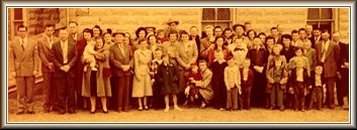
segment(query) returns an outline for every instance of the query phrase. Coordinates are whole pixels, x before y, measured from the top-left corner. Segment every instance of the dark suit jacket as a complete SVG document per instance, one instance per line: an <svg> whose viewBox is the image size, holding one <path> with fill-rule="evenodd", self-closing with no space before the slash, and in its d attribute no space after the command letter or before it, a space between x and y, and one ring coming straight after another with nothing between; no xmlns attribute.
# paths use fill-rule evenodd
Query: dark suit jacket
<svg viewBox="0 0 357 130"><path fill-rule="evenodd" d="M311 47L316 49L315 46L315 44L319 42L321 39L321 35L320 38L316 41L315 42L315 37L313 36L308 39L311 41Z"/></svg>
<svg viewBox="0 0 357 130"><path fill-rule="evenodd" d="M39 54L42 65L42 72L50 72L49 68L47 66L48 63L52 62L52 56L53 58L52 54L53 56L52 48L50 48L50 43L48 41L46 36L44 34L39 40L38 42ZM59 38L54 36L53 37L53 44L59 41Z"/></svg>
<svg viewBox="0 0 357 130"><path fill-rule="evenodd" d="M341 42L339 42L340 50L340 58L338 66L339 69L341 69L341 65L345 62L349 62L349 44L345 44Z"/></svg>
<svg viewBox="0 0 357 130"><path fill-rule="evenodd" d="M115 77L130 76L131 76L132 72L130 70L125 72L121 69L121 66L124 65L128 65L133 66L133 54L130 47L127 45L123 45L124 49L123 50L124 52L122 53L119 48L118 45L114 44L110 49L110 57L109 55L110 63L113 73L112 71L112 75ZM125 43L120 43L123 44Z"/></svg>
<svg viewBox="0 0 357 130"><path fill-rule="evenodd" d="M295 56L294 47L290 45L287 51L284 47L281 51L281 55L284 55L286 57L286 61L290 61L291 58Z"/></svg>
<svg viewBox="0 0 357 130"><path fill-rule="evenodd" d="M292 86L294 87L295 86L297 82L296 79L297 79L296 72L296 68L294 68L293 70L292 68L291 74L289 78L289 82L290 81ZM304 69L303 73L304 87L306 88L310 85L310 81L311 81L310 77L308 76L307 69Z"/></svg>
<svg viewBox="0 0 357 130"><path fill-rule="evenodd" d="M325 60L323 64L323 74L324 78L332 78L336 76L337 76L337 67L340 56L340 48L338 44L330 40L329 46L327 51L326 53ZM320 64L321 60L322 54L321 55L322 49L322 42L323 42L322 40L317 43L315 48L316 48L317 55L316 58L318 59L316 59Z"/></svg>
<svg viewBox="0 0 357 130"><path fill-rule="evenodd" d="M253 69L252 71L249 67L248 74L248 76L247 81L244 81L243 76L243 68L241 68L239 69L240 73L241 85L242 87L251 88L253 84L254 80L254 76Z"/></svg>
<svg viewBox="0 0 357 130"><path fill-rule="evenodd" d="M75 66L78 59L78 54L75 43L73 41L69 40L68 41L68 63L67 63L70 67L68 74L59 68L64 65L65 65L63 62L62 50L60 41L55 42L52 47L53 57L53 62L55 66L55 70L54 77L57 77L64 78L68 76L72 78L73 78L76 76L75 71Z"/></svg>

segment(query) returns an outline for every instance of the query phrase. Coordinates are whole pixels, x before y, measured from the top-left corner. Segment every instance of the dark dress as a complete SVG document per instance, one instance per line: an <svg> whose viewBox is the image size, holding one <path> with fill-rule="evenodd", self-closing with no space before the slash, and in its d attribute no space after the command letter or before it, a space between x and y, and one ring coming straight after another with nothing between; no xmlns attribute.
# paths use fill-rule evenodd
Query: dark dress
<svg viewBox="0 0 357 130"><path fill-rule="evenodd" d="M161 87L161 94L163 95L174 94L178 94L179 92L177 84L178 82L178 74L177 67L171 64L166 65L163 63L159 66L158 71L156 77L157 80Z"/></svg>
<svg viewBox="0 0 357 130"><path fill-rule="evenodd" d="M214 92L214 96L212 100L214 107L219 108L225 108L226 106L226 96L227 92L224 80L224 68L228 66L227 62L220 63L216 61L212 63L211 66L212 73L213 73L211 82L213 91Z"/></svg>
<svg viewBox="0 0 357 130"><path fill-rule="evenodd" d="M336 84L338 103L341 107L344 103L343 102L343 97L346 96L348 97L349 78L349 69L345 68L341 68L341 65L345 64L343 63L345 62L349 62L349 44L344 44L340 42L339 44L340 48L340 60L338 64L338 71L340 72L341 76L341 78L337 80L337 86Z"/></svg>
<svg viewBox="0 0 357 130"><path fill-rule="evenodd" d="M79 40L76 43L77 50L79 59L77 62L75 69L76 71L76 77L78 77L75 81L75 89L77 97L76 99L77 105L77 107L82 108L84 107L84 100L85 100L81 95L82 83L82 79L83 75L84 65L81 60L80 58L82 57L84 50L84 49L87 44L87 42L84 38Z"/></svg>
<svg viewBox="0 0 357 130"><path fill-rule="evenodd" d="M267 58L269 54L269 53L266 49L261 47L257 50L257 48L253 48L253 47L248 51L248 55L246 55L250 58L251 62L251 69L253 70L254 76L254 81L257 81L253 83L253 84L251 96L252 100L252 105L258 107L262 107L265 105L266 99L265 86L266 88L266 78L265 74L266 68ZM254 66L263 66L264 68L262 73L255 71Z"/></svg>

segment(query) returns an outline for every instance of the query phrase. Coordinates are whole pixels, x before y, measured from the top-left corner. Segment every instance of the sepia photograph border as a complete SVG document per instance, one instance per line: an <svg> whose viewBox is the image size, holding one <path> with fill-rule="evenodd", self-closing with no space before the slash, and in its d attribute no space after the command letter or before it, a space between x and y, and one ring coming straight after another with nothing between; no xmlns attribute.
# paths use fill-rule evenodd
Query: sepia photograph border
<svg viewBox="0 0 357 130"><path fill-rule="evenodd" d="M356 48L356 32L355 28L356 24L355 16L356 8L356 0L328 1L317 1L313 0L303 1L272 1L268 0L260 1L196 1L130 1L24 1L15 1L5 0L1 2L1 52L1 95L1 115L0 113L1 128L89 128L87 127L94 128L100 127L105 128L130 128L134 127L139 128L147 128L151 127L162 128L166 127L177 128L191 127L192 128L231 128L235 127L256 128L285 128L300 127L323 128L356 128L356 87L355 65ZM168 123L143 122L122 123L118 122L90 122L86 123L80 122L62 122L52 123L40 122L36 123L32 122L13 122L9 123L8 118L8 60L8 28L7 9L16 7L25 8L77 8L85 7L92 8L109 8L113 7L122 8L196 8L207 7L238 8L242 7L249 8L253 7L258 8L270 8L299 7L332 7L336 8L341 7L348 7L350 15L349 22L349 32L350 58L349 89L349 123L340 123L336 122L332 123L288 122L270 122L268 123L260 122L249 123L233 122L172 122Z"/></svg>

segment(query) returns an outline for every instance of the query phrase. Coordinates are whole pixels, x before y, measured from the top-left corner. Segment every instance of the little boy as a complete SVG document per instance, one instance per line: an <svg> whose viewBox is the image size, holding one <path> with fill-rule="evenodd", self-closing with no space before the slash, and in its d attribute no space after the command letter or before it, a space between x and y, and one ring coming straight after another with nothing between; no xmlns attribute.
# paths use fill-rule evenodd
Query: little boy
<svg viewBox="0 0 357 130"><path fill-rule="evenodd" d="M305 103L305 98L307 86L309 85L309 80L308 71L307 69L302 66L304 66L303 59L299 58L297 59L296 60L296 68L295 68L291 71L291 75L292 87L293 85L295 95L294 96L294 109L296 112L299 108L303 113L305 111L305 107L304 109Z"/></svg>
<svg viewBox="0 0 357 130"><path fill-rule="evenodd" d="M288 74L285 67L282 65L283 61L283 60L278 59L273 57L272 62L274 65L274 67L270 68L267 73L267 78L268 82L267 86L267 90L271 92L270 99L271 110L273 110L276 106L277 105L281 111L284 111L283 99L283 95L286 88L286 84L288 79ZM274 102L276 101L277 103Z"/></svg>
<svg viewBox="0 0 357 130"><path fill-rule="evenodd" d="M192 63L191 65L191 69L188 76L187 88L189 88L189 93L188 97L191 103L193 103L194 99L198 99L198 89L193 82L194 81L204 80L203 79L203 77L200 72L196 63Z"/></svg>
<svg viewBox="0 0 357 130"><path fill-rule="evenodd" d="M316 108L317 110L321 110L322 104L322 100L323 90L322 85L323 87L323 76L322 78L323 67L321 66L316 66L315 69L315 74L314 72L311 76L311 84L312 85L308 86L312 88L311 99L309 103L309 107L307 108L311 109L312 108L315 101L316 101Z"/></svg>
<svg viewBox="0 0 357 130"><path fill-rule="evenodd" d="M240 105L241 105L241 99L238 99L242 93L240 84L240 75L238 65L236 65L234 59L233 61L233 57L230 56L226 59L228 59L228 65L224 70L224 79L227 90L227 98L226 109L229 110L238 110L238 100ZM233 105L233 109L232 107Z"/></svg>
<svg viewBox="0 0 357 130"><path fill-rule="evenodd" d="M243 62L243 68L240 68L241 82L242 94L243 108L249 110L250 110L250 102L251 90L254 80L254 76L253 71L250 67L250 60L249 58L245 58Z"/></svg>

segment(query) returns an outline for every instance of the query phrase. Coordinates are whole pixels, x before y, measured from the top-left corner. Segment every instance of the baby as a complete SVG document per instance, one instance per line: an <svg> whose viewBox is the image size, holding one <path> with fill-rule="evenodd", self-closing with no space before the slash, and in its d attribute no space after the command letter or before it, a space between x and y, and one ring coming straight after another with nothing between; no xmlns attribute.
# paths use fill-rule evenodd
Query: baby
<svg viewBox="0 0 357 130"><path fill-rule="evenodd" d="M97 70L96 66L95 68L96 64L96 61L95 56L98 52L94 50L96 42L92 41L89 41L85 48L83 54L83 56L82 60L87 62L89 63L89 67L93 70ZM88 65L85 65L84 68L84 72L88 71L87 70Z"/></svg>

